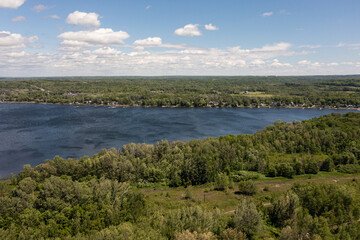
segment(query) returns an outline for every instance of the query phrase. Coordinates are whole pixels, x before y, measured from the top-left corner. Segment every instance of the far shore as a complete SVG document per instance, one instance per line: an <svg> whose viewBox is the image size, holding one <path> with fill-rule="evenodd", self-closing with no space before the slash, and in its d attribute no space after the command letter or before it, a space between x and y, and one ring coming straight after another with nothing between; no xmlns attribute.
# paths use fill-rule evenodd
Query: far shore
<svg viewBox="0 0 360 240"><path fill-rule="evenodd" d="M333 107L317 106L306 107L300 106L288 106L290 105L282 106L271 106L267 105L261 106L241 106L231 107L223 106L225 107L215 106L209 106L211 105L201 107L197 107L191 106L187 107L177 106L145 106L135 105L103 104L84 104L78 103L80 104L64 103L56 103L36 102L32 101L28 102L10 101L0 101L0 104L4 103L7 104L35 104L52 105L75 106L80 106L78 107L87 106L98 107L121 108L135 108L133 107L140 108L225 108L229 109L244 108L279 108L302 109L316 109L323 110L321 109L342 110L355 110L360 111L360 108L337 107L331 106Z"/></svg>

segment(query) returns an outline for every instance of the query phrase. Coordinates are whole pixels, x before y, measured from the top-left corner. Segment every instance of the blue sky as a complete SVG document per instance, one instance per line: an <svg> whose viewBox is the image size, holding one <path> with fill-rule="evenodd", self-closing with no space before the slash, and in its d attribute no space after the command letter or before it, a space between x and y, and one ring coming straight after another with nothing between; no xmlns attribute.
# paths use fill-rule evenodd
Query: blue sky
<svg viewBox="0 0 360 240"><path fill-rule="evenodd" d="M230 0L222 1L184 0L180 1L160 0L102 0L56 0L0 0L0 76L69 76L80 75L84 76L109 75L113 76L126 75L301 75L324 74L360 74L360 0L292 0Z"/></svg>

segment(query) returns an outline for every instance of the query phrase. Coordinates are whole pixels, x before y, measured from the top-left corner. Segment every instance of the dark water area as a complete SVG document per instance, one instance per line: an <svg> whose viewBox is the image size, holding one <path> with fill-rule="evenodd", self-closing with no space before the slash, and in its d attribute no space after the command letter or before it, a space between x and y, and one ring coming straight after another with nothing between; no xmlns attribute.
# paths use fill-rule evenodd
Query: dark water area
<svg viewBox="0 0 360 240"><path fill-rule="evenodd" d="M251 134L272 124L277 120L285 121L304 120L335 112L344 113L350 110L286 109L267 108L253 109L220 109L208 108L204 109L160 108L116 108L85 106L73 106L26 104L12 104L2 103L0 107L0 177L7 177L12 173L18 173L26 163L34 166L57 155L66 158L78 158L82 156L95 154L104 148L120 148L125 144L132 142L153 144L160 140L165 139L169 141L180 140L202 139L208 137L217 137L230 134Z"/></svg>

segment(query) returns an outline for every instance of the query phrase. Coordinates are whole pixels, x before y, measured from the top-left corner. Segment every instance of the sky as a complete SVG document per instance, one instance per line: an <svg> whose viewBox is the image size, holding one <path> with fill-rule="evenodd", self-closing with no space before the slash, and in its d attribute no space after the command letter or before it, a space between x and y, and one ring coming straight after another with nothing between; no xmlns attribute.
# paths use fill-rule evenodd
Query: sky
<svg viewBox="0 0 360 240"><path fill-rule="evenodd" d="M171 75L327 75L360 74L360 0L190 0L173 1L167 0L0 0L0 77L90 76L148 76Z"/></svg>

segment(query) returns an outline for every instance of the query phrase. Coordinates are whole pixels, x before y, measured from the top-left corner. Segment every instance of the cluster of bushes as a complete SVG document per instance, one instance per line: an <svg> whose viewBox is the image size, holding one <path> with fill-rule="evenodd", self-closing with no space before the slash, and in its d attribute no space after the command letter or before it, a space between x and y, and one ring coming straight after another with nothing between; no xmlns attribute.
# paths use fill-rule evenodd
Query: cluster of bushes
<svg viewBox="0 0 360 240"><path fill-rule="evenodd" d="M1 239L98 239L235 239L262 239L266 238L279 239L357 239L360 235L360 181L352 181L340 184L336 183L322 183L294 184L290 190L272 197L270 204L264 205L262 201L247 197L241 198L233 214L229 215L225 214L218 209L206 209L198 205L159 210L147 207L147 200L140 194L129 191L129 185L108 179L74 181L67 177L57 177L51 176L42 181L36 181L29 177L22 180L15 185L10 186L6 183L1 183L0 212L0 233ZM240 183L239 189L243 193L253 195L254 184L249 180Z"/></svg>

